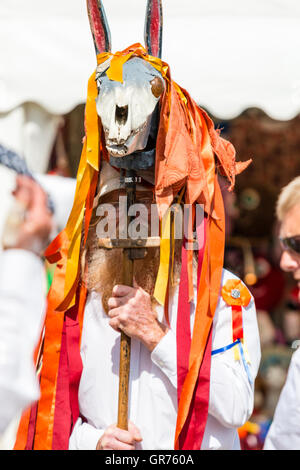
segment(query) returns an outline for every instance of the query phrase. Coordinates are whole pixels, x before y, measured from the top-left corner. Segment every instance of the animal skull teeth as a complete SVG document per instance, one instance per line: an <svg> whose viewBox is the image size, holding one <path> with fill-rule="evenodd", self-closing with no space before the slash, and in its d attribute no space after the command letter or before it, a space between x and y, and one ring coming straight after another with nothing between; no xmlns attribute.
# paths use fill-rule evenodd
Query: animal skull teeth
<svg viewBox="0 0 300 470"><path fill-rule="evenodd" d="M109 134L109 129L107 128L104 129L107 144L106 145L107 149L109 153L110 154L115 157L123 157L127 154L128 150L128 148L126 144L128 142L132 139L137 135L144 131L147 125L147 121L138 128L134 130L132 130L129 136L126 140L122 139L110 139L108 138Z"/></svg>
<svg viewBox="0 0 300 470"><path fill-rule="evenodd" d="M125 145L119 146L121 145L107 145L107 149L110 155L114 157L124 157L127 153L128 150L126 146Z"/></svg>

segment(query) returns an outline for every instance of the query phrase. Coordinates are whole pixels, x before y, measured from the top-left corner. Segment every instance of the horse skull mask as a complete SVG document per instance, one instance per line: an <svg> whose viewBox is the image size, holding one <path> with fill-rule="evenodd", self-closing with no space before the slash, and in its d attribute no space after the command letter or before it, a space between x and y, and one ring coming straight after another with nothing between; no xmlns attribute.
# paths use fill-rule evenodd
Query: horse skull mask
<svg viewBox="0 0 300 470"><path fill-rule="evenodd" d="M130 169L146 169L154 165L155 155L155 144L158 121L158 103L165 88L164 80L158 71L142 58L134 56L123 65L123 83L115 81L109 79L106 73L110 65L111 58L97 67L96 76L98 91L97 104L97 112L100 118L104 130L106 147L110 156L110 161L113 166ZM95 45L96 54L111 51L110 32L101 0L87 0L88 12ZM162 31L162 14L161 1L157 0L153 1L148 0L145 30L145 37L148 54L160 57L161 53Z"/></svg>

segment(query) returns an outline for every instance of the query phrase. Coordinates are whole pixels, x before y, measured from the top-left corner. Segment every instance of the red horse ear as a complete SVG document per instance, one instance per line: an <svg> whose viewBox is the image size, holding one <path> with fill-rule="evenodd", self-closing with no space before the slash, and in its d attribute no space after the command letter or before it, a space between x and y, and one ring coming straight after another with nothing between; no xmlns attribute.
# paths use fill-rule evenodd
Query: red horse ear
<svg viewBox="0 0 300 470"><path fill-rule="evenodd" d="M107 20L104 8L101 0L87 0L87 7L90 24L95 46L96 54L104 52L111 52L111 38L110 31Z"/></svg>
<svg viewBox="0 0 300 470"><path fill-rule="evenodd" d="M145 44L149 55L156 57L161 58L162 50L162 39L163 21L162 4L162 0L148 0L147 3L146 19L145 24Z"/></svg>

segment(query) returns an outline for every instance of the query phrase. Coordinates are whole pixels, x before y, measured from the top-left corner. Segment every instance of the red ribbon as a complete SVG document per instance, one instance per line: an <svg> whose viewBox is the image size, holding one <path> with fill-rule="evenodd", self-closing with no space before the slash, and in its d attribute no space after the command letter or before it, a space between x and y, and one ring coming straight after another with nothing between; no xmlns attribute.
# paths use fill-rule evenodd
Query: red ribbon
<svg viewBox="0 0 300 470"><path fill-rule="evenodd" d="M234 342L238 339L243 339L243 325L242 310L242 306L238 305L232 305L232 322L233 338L233 342Z"/></svg>
<svg viewBox="0 0 300 470"><path fill-rule="evenodd" d="M78 308L78 299L76 305L66 312L62 336L61 350L56 392L55 409L52 450L63 450L68 449L70 435L79 415L78 389L82 372L82 363L80 353L80 325L78 319L78 315L80 308Z"/></svg>
<svg viewBox="0 0 300 470"><path fill-rule="evenodd" d="M190 407L188 416L179 437L179 446L178 450L200 450L205 430L208 415L210 384L211 353L212 345L212 327L211 329L208 338L202 362ZM189 369L189 357L191 345L190 312L189 294L188 263L187 251L184 246L185 240L182 249L182 261L178 303L177 326L177 387L178 404L180 399L182 388ZM197 236L199 245L197 282L199 286L206 238L206 220L205 218L197 228Z"/></svg>

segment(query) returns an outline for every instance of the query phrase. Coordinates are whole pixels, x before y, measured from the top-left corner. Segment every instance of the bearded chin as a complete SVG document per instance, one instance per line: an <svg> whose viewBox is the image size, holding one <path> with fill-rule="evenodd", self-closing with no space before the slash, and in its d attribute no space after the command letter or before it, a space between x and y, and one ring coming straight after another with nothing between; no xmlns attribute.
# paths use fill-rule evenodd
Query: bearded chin
<svg viewBox="0 0 300 470"><path fill-rule="evenodd" d="M104 309L108 313L108 300L112 294L113 286L123 284L123 249L115 248L111 250L99 248L95 224L93 224L90 228L85 249L82 254L82 279L89 291L98 292L101 296ZM160 260L160 248L147 248L146 255L143 259L134 260L133 269L134 278L139 287L140 287L150 294L155 306L155 301L153 296ZM179 281L181 265L181 248L182 240L175 240L175 250L173 280L173 285L169 289L175 288Z"/></svg>
<svg viewBox="0 0 300 470"><path fill-rule="evenodd" d="M118 284L122 284L123 249L116 249L108 250L96 247L90 250L87 254L86 262L88 268L85 270L84 281L88 290L97 292L101 294L103 306L107 314L108 311L107 301L111 296L113 287ZM145 258L134 261L134 278L138 285L152 296L154 291L155 282L159 265L159 248L152 248L147 250L147 254Z"/></svg>

